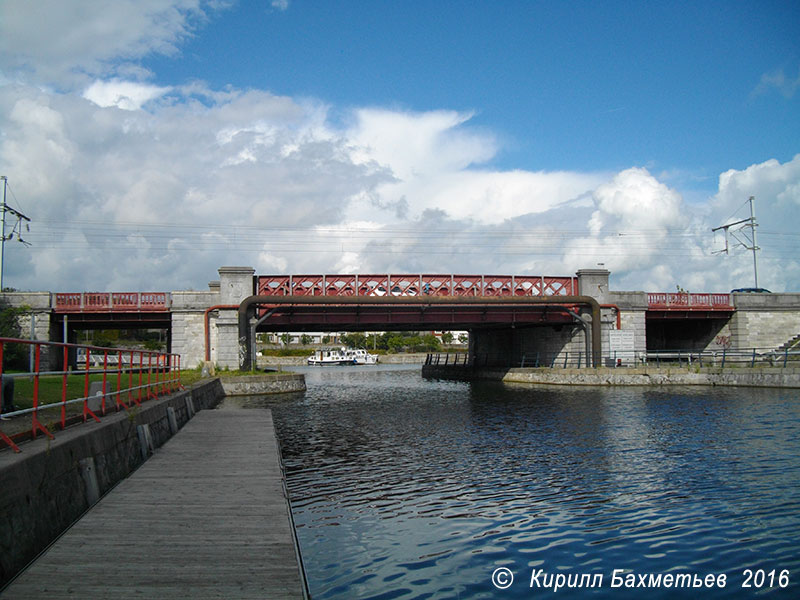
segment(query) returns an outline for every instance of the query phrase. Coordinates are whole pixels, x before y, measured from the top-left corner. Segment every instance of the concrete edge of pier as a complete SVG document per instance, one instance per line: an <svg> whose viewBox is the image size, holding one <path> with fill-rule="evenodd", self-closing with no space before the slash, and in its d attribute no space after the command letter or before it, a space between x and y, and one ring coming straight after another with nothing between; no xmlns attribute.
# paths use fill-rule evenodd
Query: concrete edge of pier
<svg viewBox="0 0 800 600"><path fill-rule="evenodd" d="M421 373L426 377L468 380L491 380L513 383L552 385L619 386L659 386L680 385L800 388L800 367L741 367L731 368L711 367L661 367L651 366L631 368L555 368L474 368L468 365L424 365Z"/></svg>
<svg viewBox="0 0 800 600"><path fill-rule="evenodd" d="M105 416L100 423L90 422L58 432L54 441L42 436L23 445L19 455L7 450L0 452L0 512L4 522L0 532L0 589L115 485L135 470L199 411L216 406L225 395L219 379L213 379L168 396L146 402L129 410Z"/></svg>

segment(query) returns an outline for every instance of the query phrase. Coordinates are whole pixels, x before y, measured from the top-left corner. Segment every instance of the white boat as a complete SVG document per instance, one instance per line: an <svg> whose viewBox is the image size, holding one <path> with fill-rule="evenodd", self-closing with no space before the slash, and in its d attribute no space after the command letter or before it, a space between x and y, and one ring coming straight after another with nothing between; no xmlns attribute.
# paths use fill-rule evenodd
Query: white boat
<svg viewBox="0 0 800 600"><path fill-rule="evenodd" d="M365 349L346 349L344 354L348 357L352 357L354 361L354 364L361 365L373 365L378 363L378 355L369 354Z"/></svg>
<svg viewBox="0 0 800 600"><path fill-rule="evenodd" d="M351 356L347 356L344 349L336 348L322 348L315 351L307 360L308 365L326 366L329 365L351 365L355 364L355 358Z"/></svg>

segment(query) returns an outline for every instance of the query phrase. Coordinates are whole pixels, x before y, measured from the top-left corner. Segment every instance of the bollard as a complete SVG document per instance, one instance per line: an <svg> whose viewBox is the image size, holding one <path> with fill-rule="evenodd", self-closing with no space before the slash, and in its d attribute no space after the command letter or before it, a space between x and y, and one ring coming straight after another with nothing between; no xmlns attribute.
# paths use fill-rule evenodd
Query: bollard
<svg viewBox="0 0 800 600"><path fill-rule="evenodd" d="M80 473L85 485L86 497L89 506L93 505L100 499L100 494L94 458L92 456L79 460Z"/></svg>
<svg viewBox="0 0 800 600"><path fill-rule="evenodd" d="M145 461L154 452L154 448L150 428L148 424L137 426L137 433L140 445L142 460Z"/></svg>
<svg viewBox="0 0 800 600"><path fill-rule="evenodd" d="M167 414L169 426L170 431L173 436L178 432L178 426L176 414L174 407L167 407Z"/></svg>

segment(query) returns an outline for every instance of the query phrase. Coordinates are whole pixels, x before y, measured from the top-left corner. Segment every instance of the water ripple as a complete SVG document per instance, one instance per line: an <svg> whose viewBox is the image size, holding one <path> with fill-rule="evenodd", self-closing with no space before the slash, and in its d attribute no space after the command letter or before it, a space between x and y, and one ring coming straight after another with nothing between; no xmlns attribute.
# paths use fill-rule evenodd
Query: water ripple
<svg viewBox="0 0 800 600"><path fill-rule="evenodd" d="M612 570L625 568L638 573L726 573L732 582L727 589L702 592L716 597L738 597L744 568L787 569L800 579L800 404L795 394L776 390L523 388L495 384L424 381L415 370L337 370L307 372L307 394L271 404L282 446L298 535L314 598L500 598L489 577L495 568L506 565L518 578L502 598L531 597L528 581L533 568L552 573L604 573L605 583L598 595L614 595L609 587ZM795 580L789 589L773 589L769 597L795 597L799 591ZM673 598L676 590L650 590L647 595Z"/></svg>

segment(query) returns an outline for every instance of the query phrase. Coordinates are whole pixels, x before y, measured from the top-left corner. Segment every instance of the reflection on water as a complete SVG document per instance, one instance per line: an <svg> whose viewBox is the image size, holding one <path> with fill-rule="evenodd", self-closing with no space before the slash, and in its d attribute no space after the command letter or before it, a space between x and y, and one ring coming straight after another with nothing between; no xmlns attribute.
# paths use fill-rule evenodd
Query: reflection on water
<svg viewBox="0 0 800 600"><path fill-rule="evenodd" d="M505 386L501 384L422 380L417 369L368 367L306 370L308 392L270 400L282 447L299 539L314 598L516 598L553 593L529 588L532 569L568 574L603 573L601 596L641 597L645 591L610 589L612 570L625 568L637 573L726 573L727 588L702 592L717 597L750 597L757 591L741 589L743 569L790 570L790 589L775 588L768 597L795 597L800 577L800 405L796 391L715 388L625 389ZM491 585L492 572L503 565L517 576L512 586L502 592ZM654 597L690 597L698 591L659 588L645 592ZM564 590L559 595L585 596L589 590Z"/></svg>

